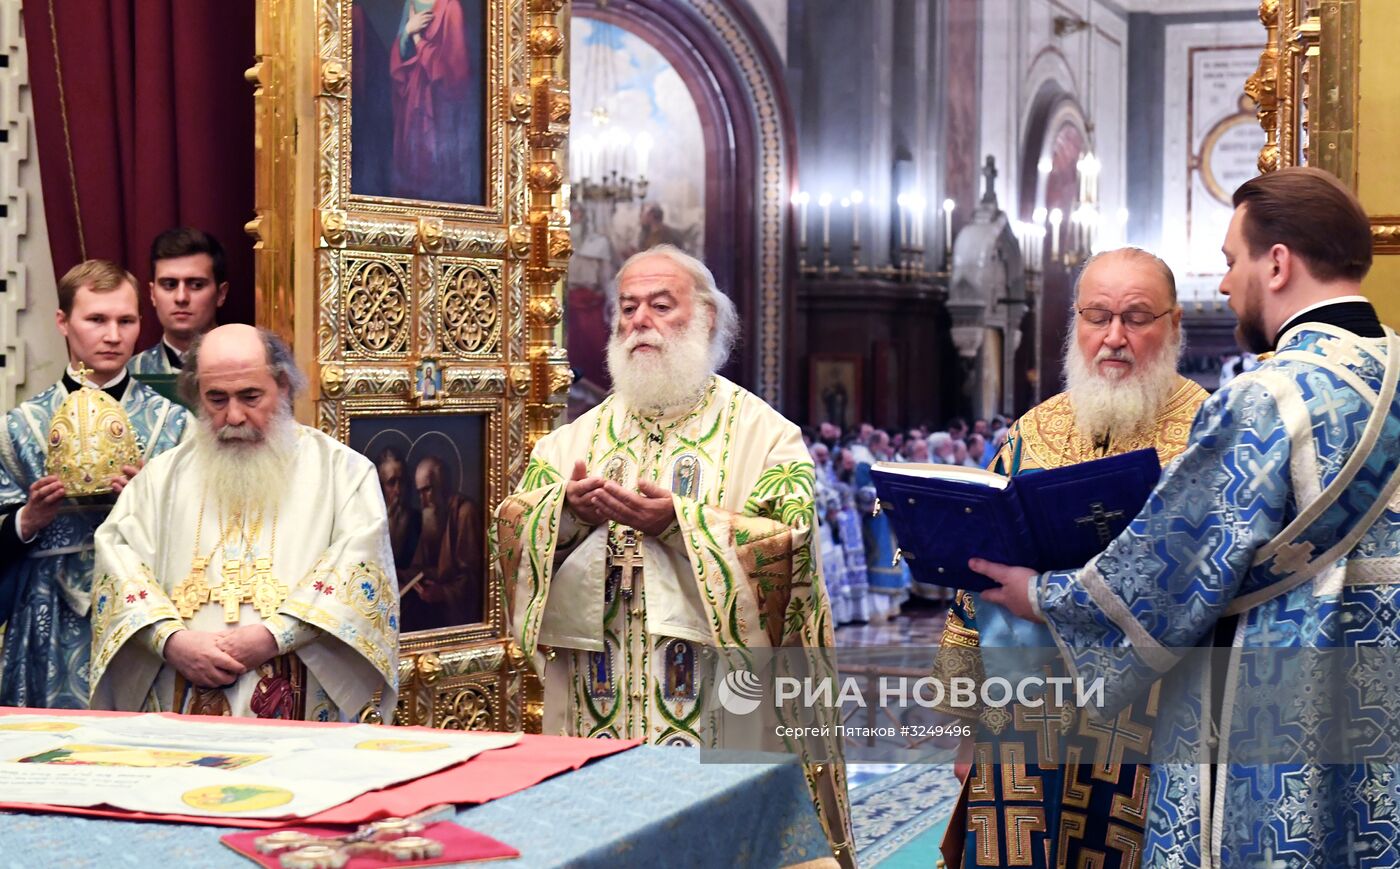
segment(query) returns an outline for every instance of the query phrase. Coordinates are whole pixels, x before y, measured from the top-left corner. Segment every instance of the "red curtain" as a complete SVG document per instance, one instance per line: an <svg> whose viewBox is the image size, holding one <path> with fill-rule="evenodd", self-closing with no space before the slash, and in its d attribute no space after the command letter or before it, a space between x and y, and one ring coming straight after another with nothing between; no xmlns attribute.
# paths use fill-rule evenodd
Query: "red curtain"
<svg viewBox="0 0 1400 869"><path fill-rule="evenodd" d="M154 342L161 332L144 289L150 278L149 247L156 234L173 226L192 225L213 233L227 249L231 290L220 320L252 322L254 315L252 247L242 225L253 216L253 91L242 75L254 60L255 9L253 0L25 0L23 10L43 193L55 272L58 276L84 258L103 257L125 265L142 282L142 348Z"/></svg>

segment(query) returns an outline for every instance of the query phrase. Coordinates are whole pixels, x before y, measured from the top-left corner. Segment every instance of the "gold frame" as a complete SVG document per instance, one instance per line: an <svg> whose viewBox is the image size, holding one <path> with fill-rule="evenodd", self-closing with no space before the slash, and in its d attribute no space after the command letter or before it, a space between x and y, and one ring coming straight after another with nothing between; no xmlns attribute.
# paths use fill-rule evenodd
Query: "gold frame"
<svg viewBox="0 0 1400 869"><path fill-rule="evenodd" d="M486 517L518 482L533 444L554 425L571 378L557 328L562 316L561 282L570 252L560 162L570 115L566 64L567 0L487 0L486 203L458 205L351 193L352 10L355 0L257 0L256 62L246 76L255 89L256 217L246 226L255 243L258 323L288 338L314 386L297 407L298 418L344 441L354 418L409 414L487 414ZM498 589L489 581L485 622L405 635L400 650L401 690L393 722L447 727L539 729L539 689L512 643ZM424 359L436 363L442 374L441 394L424 397L417 388L417 372Z"/></svg>
<svg viewBox="0 0 1400 869"><path fill-rule="evenodd" d="M1360 0L1260 0L1259 16L1268 34L1258 69L1246 82L1245 92L1258 103L1257 114L1267 139L1257 162L1261 174L1294 165L1310 165L1328 170L1355 191L1358 184L1357 140L1360 54ZM1370 215L1375 254L1400 254L1400 215Z"/></svg>
<svg viewBox="0 0 1400 869"><path fill-rule="evenodd" d="M1259 121L1266 134L1266 141L1257 163L1261 174L1289 166L1310 165L1328 170L1355 190L1360 14L1360 0L1260 0L1259 17L1266 30L1266 45L1255 73L1246 81L1245 92L1256 102Z"/></svg>

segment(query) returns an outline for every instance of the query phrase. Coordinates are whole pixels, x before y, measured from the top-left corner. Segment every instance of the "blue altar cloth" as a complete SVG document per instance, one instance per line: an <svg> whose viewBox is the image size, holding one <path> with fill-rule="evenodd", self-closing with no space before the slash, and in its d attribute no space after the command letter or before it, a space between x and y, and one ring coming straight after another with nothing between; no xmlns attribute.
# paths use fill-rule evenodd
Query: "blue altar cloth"
<svg viewBox="0 0 1400 869"><path fill-rule="evenodd" d="M697 867L777 867L830 856L830 849L816 816L800 765L701 763L699 750L644 745L600 760L499 800L458 812L458 823L509 844L522 852L519 859L469 864L474 867ZM0 813L0 867L192 866L243 869L254 864L221 845L219 837L236 829L209 826L127 821L74 816Z"/></svg>

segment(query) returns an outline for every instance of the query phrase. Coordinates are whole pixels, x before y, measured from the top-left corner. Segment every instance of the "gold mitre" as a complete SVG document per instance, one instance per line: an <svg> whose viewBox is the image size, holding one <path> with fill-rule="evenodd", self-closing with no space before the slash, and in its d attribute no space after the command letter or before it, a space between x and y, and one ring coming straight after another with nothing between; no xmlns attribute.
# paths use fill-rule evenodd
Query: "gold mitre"
<svg viewBox="0 0 1400 869"><path fill-rule="evenodd" d="M111 478L121 475L123 466L139 464L140 450L130 419L118 401L86 382L87 369L81 365L77 371L82 387L65 398L49 429L46 474L57 476L64 485L68 498L107 494L112 491Z"/></svg>

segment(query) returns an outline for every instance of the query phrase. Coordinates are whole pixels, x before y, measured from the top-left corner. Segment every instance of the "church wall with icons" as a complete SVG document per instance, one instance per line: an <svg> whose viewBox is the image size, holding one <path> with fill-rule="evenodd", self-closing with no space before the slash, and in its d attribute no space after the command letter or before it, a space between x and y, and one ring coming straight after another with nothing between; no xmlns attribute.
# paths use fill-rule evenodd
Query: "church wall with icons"
<svg viewBox="0 0 1400 869"><path fill-rule="evenodd" d="M298 418L369 456L386 497L401 599L400 692L392 722L474 729L530 726L528 666L510 649L502 602L487 577L487 519L522 474L533 443L554 426L569 382L567 359L557 339L563 311L561 282L570 254L562 161L570 120L566 0L257 0L257 64L246 74L255 89L257 217L247 226L257 243L257 322L288 338L314 386L296 409Z"/></svg>

